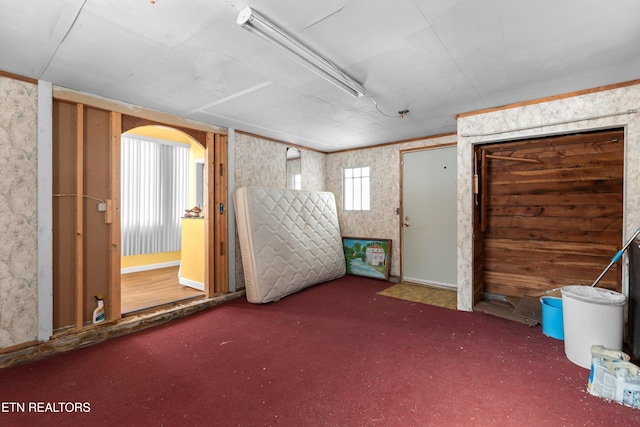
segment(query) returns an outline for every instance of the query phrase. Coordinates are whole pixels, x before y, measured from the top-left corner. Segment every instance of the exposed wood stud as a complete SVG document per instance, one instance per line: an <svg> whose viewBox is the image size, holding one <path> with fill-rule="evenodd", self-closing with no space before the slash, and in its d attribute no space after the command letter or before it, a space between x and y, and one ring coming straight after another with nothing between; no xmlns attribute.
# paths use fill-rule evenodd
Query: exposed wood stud
<svg viewBox="0 0 640 427"><path fill-rule="evenodd" d="M216 253L214 244L215 240L215 229L214 222L217 217L216 212L218 205L214 195L214 189L217 174L215 172L215 157L214 134L208 131L205 135L206 142L205 145L205 166L204 171L206 199L205 212L205 234L206 238L205 251L205 263L204 292L207 297L213 297L215 294L215 265Z"/></svg>
<svg viewBox="0 0 640 427"><path fill-rule="evenodd" d="M116 320L121 318L121 229L120 206L120 184L121 152L122 117L121 113L111 111L110 116L110 181L109 190L112 200L107 210L111 217L109 232L109 310L110 320Z"/></svg>
<svg viewBox="0 0 640 427"><path fill-rule="evenodd" d="M227 215L218 215L212 226L216 228L213 237L220 246L220 255L213 260L215 267L214 276L215 290L214 288L215 295L226 293L229 291L229 277L228 270L229 266L228 253L228 220ZM218 206L227 204L228 190L228 179L226 166L228 151L227 143L228 139L227 135L216 134L214 138L215 159L219 162L221 175L216 180L214 184L214 200Z"/></svg>

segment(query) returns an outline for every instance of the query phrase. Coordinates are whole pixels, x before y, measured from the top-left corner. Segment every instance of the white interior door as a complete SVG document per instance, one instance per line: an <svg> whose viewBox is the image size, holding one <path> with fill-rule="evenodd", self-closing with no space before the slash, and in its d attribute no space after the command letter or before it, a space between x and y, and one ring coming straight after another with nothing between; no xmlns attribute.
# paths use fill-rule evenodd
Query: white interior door
<svg viewBox="0 0 640 427"><path fill-rule="evenodd" d="M452 287L457 287L457 159L455 146L403 152L402 188L403 202L402 269L403 281Z"/></svg>

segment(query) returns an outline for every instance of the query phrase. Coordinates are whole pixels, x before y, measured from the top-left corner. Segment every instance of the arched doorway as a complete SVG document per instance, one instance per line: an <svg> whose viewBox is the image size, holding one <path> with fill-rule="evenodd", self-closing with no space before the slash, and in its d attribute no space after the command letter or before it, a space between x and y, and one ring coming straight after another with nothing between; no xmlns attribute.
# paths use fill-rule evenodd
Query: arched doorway
<svg viewBox="0 0 640 427"><path fill-rule="evenodd" d="M205 152L204 147L184 132L165 126L148 125L134 128L122 134L121 143L120 198L121 238L121 313L126 315L166 304L204 296L204 276L205 236L203 208L206 203L202 170Z"/></svg>

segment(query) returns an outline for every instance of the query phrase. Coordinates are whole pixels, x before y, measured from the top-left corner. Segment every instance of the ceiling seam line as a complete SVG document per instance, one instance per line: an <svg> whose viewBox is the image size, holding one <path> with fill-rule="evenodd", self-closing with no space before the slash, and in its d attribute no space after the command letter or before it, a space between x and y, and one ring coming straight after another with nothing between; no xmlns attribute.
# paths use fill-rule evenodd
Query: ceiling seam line
<svg viewBox="0 0 640 427"><path fill-rule="evenodd" d="M71 31L74 27L87 1L88 0L84 0L78 11L73 21L66 32L62 39L49 59L40 76L41 77L46 73L48 69L56 55L58 51L67 38Z"/></svg>

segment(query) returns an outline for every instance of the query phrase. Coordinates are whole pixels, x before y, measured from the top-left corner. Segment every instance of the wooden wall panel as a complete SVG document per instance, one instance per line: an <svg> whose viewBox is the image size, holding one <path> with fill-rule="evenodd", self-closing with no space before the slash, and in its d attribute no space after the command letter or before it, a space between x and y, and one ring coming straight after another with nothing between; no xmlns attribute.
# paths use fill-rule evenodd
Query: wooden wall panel
<svg viewBox="0 0 640 427"><path fill-rule="evenodd" d="M534 293L562 286L575 284L590 285L608 264L611 258L622 245L623 212L624 142L622 129L488 145L476 148L486 162L483 172L479 211L484 229L482 244L483 280L485 292L517 296ZM598 286L621 291L621 270L615 265Z"/></svg>
<svg viewBox="0 0 640 427"><path fill-rule="evenodd" d="M110 112L55 100L53 116L53 195L53 212L54 330L74 325L78 327L92 320L92 312L96 305L94 296L100 294L109 295L110 225L105 223L105 212L98 212L98 203L110 198Z"/></svg>
<svg viewBox="0 0 640 427"><path fill-rule="evenodd" d="M111 145L110 132L110 112L93 108L85 107L84 122L84 208L84 278L83 289L84 321L91 321L93 309L96 307L95 296L99 294L109 295L109 283L110 271L109 267L110 253L110 225L105 223L105 212L98 211L99 200L106 200L110 198L110 149ZM108 308L110 301L105 301ZM107 312L107 319L112 314Z"/></svg>
<svg viewBox="0 0 640 427"><path fill-rule="evenodd" d="M75 262L76 258L75 207L75 200L76 178L75 174L76 142L76 104L53 101L53 172L52 191L54 195L52 202L53 218L53 319L54 329L75 325Z"/></svg>
<svg viewBox="0 0 640 427"><path fill-rule="evenodd" d="M76 303L75 312L75 322L76 328L82 328L84 321L83 310L84 288L84 243L84 217L85 213L84 202L84 181L83 170L85 166L84 157L85 152L84 123L84 106L81 104L76 104L76 116L75 143L76 147L75 166L75 230L75 299Z"/></svg>
<svg viewBox="0 0 640 427"><path fill-rule="evenodd" d="M474 231L473 236L473 275L472 279L473 283L473 297L472 304L474 305L480 302L483 298L484 284L483 280L484 264L484 250L483 245L485 228L480 219L486 215L486 211L484 205L480 203L479 189L486 184L481 184L479 173L483 167L483 160L478 154L480 153L474 153L474 157L472 160L474 166L473 189L474 204L473 217L473 227ZM482 178L486 175L482 173Z"/></svg>

